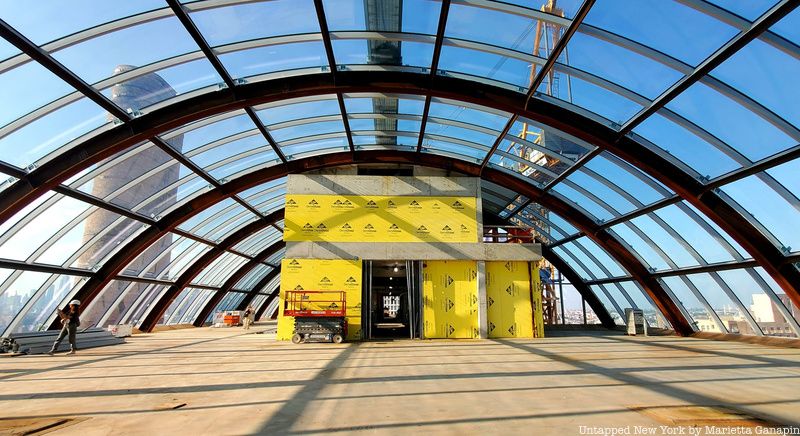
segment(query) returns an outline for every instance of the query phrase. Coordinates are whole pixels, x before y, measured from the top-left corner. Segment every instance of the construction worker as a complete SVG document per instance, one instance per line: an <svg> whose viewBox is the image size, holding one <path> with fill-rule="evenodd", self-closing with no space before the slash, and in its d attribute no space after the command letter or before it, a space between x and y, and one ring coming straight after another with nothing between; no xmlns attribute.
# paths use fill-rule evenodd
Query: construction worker
<svg viewBox="0 0 800 436"><path fill-rule="evenodd" d="M243 321L244 329L250 329L250 326L252 322L253 310L252 306L248 306L245 311L244 313L244 317Z"/></svg>
<svg viewBox="0 0 800 436"><path fill-rule="evenodd" d="M63 326L58 336L51 349L47 354L52 355L54 354L65 337L68 337L71 349L68 354L75 354L77 349L76 340L77 329L80 324L79 313L80 301L76 300L70 301L68 309L66 311L58 310L58 314L61 320Z"/></svg>

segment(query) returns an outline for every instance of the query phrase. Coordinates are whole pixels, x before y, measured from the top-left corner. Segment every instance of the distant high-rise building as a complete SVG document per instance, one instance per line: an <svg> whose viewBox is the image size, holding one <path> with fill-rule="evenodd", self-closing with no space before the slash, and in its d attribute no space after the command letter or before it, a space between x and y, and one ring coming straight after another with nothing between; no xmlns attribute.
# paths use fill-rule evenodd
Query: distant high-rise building
<svg viewBox="0 0 800 436"><path fill-rule="evenodd" d="M94 179L91 194L101 199L109 198L111 203L128 208L138 205L176 182L179 176L179 163L167 164L172 159L157 147L153 146L144 149L109 168ZM119 216L109 211L99 210L86 219L83 241L88 242L105 231L81 257L78 262L81 267L90 268L99 261L98 257L108 252L134 232L137 227L128 219L114 225ZM155 73L149 73L114 85L111 90L111 100L120 107L132 113L175 96L176 92L165 80ZM108 318L113 323L134 301L147 285L134 283L128 292L123 294L129 283L114 281L86 307L82 319L85 326L99 322L108 309L113 308L117 312ZM140 255L131 269L142 271L170 246L171 241L163 238ZM160 201L154 202L136 211L145 215L156 215L158 211L166 209L165 204L174 204L177 198L177 187L157 195ZM183 139L182 135L167 141L171 146L181 151ZM115 76L134 69L132 65L121 65L114 70ZM165 256L153 268L161 271L170 261L170 256Z"/></svg>

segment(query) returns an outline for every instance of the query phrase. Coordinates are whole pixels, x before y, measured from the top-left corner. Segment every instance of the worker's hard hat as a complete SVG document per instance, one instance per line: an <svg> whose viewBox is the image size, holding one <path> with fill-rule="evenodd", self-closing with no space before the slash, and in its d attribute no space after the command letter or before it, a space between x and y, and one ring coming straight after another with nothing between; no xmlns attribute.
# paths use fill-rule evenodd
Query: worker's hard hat
<svg viewBox="0 0 800 436"><path fill-rule="evenodd" d="M70 301L69 305L75 305L80 306L80 304L81 304L79 300L74 300Z"/></svg>

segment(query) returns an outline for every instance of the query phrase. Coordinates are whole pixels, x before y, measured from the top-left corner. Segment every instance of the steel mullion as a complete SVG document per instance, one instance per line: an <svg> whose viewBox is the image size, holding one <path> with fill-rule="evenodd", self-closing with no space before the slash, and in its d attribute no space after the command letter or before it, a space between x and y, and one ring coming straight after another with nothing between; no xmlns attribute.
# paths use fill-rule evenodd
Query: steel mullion
<svg viewBox="0 0 800 436"><path fill-rule="evenodd" d="M440 12L434 44L430 68L429 77L431 81L436 77L444 38L451 0L442 0L440 8ZM430 92L426 94L424 103L416 152L421 153L423 148L424 138L428 120L432 96Z"/></svg>

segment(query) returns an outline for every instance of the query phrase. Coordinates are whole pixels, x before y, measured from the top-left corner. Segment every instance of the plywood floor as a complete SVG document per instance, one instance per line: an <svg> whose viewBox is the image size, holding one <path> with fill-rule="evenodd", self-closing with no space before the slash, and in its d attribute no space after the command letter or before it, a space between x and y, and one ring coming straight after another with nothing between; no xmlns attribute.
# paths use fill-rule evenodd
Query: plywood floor
<svg viewBox="0 0 800 436"><path fill-rule="evenodd" d="M29 356L0 359L0 434L29 431L82 435L133 434L144 435L365 433L370 434L581 434L584 427L636 427L724 425L746 426L772 424L800 426L800 350L735 343L671 337L631 338L614 333L570 332L540 340L394 341L335 345L278 343L272 333L246 334L242 329L198 329L169 331L133 337L124 345L84 351L75 356ZM257 325L256 330L274 330L274 325Z"/></svg>

